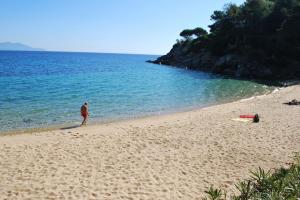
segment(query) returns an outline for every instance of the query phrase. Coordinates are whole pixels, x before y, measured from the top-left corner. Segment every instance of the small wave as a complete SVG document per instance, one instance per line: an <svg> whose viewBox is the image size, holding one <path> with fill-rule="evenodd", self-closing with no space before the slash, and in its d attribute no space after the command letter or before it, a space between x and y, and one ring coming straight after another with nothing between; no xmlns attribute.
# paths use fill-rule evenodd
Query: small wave
<svg viewBox="0 0 300 200"><path fill-rule="evenodd" d="M280 88L275 88L272 92L272 94L276 93L281 90L280 89Z"/></svg>
<svg viewBox="0 0 300 200"><path fill-rule="evenodd" d="M34 121L32 119L28 118L26 120L26 118L22 120L24 123L32 123Z"/></svg>
<svg viewBox="0 0 300 200"><path fill-rule="evenodd" d="M251 100L255 98L255 96L252 97L239 100L241 101L240 102L248 101Z"/></svg>

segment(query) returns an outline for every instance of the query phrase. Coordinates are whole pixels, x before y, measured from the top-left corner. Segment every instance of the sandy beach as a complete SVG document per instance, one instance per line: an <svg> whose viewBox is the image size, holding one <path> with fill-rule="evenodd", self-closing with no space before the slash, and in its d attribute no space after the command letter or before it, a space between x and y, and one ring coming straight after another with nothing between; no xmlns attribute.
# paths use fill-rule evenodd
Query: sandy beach
<svg viewBox="0 0 300 200"><path fill-rule="evenodd" d="M221 105L180 113L162 116L156 116L131 120L77 128L34 133L0 136L0 199L147 199L200 199L205 196L204 191L212 185L235 192L235 184L249 176L249 170L254 170L259 167L267 169L272 169L287 165L292 162L295 152L300 152L300 106L289 106L282 103L296 99L300 100L300 85L285 88L271 94ZM260 123L243 122L233 120L241 114L253 114L258 113L261 117Z"/></svg>

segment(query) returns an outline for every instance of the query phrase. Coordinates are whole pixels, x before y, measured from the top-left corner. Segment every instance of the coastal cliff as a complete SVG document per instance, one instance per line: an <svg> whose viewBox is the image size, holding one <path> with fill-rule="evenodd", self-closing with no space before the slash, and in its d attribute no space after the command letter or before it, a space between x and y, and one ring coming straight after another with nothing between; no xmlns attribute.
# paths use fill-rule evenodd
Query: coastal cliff
<svg viewBox="0 0 300 200"><path fill-rule="evenodd" d="M154 61L148 61L157 64L162 64L227 75L239 78L275 80L300 79L300 0L248 0L243 4L239 6L232 4L227 4L223 11L215 11L211 17L214 22L210 27L210 33L200 27L192 29L183 30L180 34L183 38L177 41L170 52Z"/></svg>

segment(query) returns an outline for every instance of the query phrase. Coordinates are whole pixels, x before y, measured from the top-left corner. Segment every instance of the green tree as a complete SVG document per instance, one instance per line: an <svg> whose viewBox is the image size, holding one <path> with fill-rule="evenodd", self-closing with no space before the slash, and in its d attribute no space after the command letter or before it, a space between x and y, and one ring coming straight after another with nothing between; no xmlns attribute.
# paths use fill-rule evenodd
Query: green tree
<svg viewBox="0 0 300 200"><path fill-rule="evenodd" d="M184 37L186 39L191 39L194 35L197 38L208 34L208 33L205 29L198 27L194 29L187 29L183 30L180 34L180 36Z"/></svg>

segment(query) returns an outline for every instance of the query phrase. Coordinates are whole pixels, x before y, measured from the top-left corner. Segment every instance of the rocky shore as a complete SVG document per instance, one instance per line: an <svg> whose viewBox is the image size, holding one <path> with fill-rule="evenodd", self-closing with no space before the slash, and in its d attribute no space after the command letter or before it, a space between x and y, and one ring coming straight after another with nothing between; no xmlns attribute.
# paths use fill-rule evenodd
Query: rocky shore
<svg viewBox="0 0 300 200"><path fill-rule="evenodd" d="M213 72L211 73L226 75L237 78L253 79L276 80L299 80L300 70L300 63L294 60L287 61L288 65L282 67L281 69L276 66L274 67L271 63L267 63L267 58L253 56L244 54L232 53L232 52L219 56L213 55L209 50L204 48L197 52L191 52L187 47L186 49L183 45L175 44L169 53L165 55L160 57L156 60L147 62L172 66L195 70L200 70L206 72Z"/></svg>

